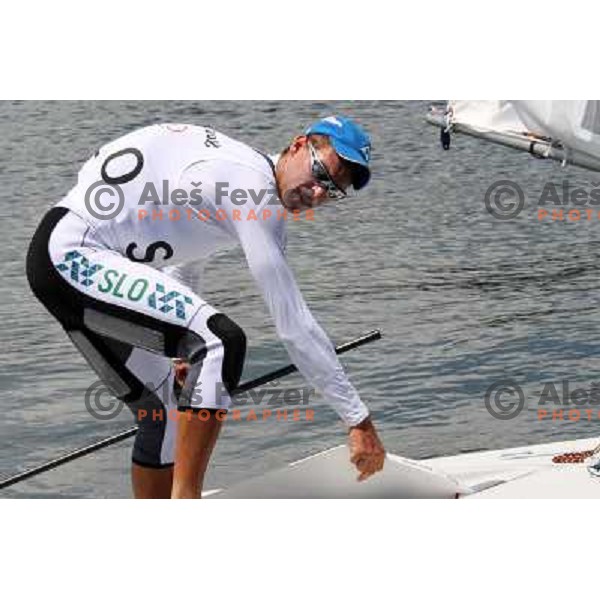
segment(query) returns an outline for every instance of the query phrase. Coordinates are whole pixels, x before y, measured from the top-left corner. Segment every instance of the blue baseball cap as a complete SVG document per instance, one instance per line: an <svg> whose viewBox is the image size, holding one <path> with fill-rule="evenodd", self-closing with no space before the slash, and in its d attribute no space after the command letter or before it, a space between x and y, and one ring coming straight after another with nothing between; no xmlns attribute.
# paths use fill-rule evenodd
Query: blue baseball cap
<svg viewBox="0 0 600 600"><path fill-rule="evenodd" d="M369 163L371 151L371 142L367 133L357 124L350 119L339 115L335 115L321 119L306 130L306 135L319 134L328 136L335 151L340 157L356 166L353 170L353 188L358 190L366 186L370 179L370 172Z"/></svg>

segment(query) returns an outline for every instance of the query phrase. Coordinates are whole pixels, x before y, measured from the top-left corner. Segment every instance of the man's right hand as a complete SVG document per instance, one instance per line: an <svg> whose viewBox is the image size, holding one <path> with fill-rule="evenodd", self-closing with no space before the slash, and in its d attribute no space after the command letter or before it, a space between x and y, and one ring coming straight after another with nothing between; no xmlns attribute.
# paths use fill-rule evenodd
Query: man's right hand
<svg viewBox="0 0 600 600"><path fill-rule="evenodd" d="M385 450L378 436L370 417L367 417L364 421L357 425L350 428L348 436L349 436L350 459L359 471L358 481L363 481L370 476L379 471L382 470L385 458Z"/></svg>

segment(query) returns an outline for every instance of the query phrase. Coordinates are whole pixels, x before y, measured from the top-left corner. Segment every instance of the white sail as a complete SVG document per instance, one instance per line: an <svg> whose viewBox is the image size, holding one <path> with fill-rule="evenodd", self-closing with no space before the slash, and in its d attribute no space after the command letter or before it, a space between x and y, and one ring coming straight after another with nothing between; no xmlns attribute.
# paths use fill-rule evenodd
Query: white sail
<svg viewBox="0 0 600 600"><path fill-rule="evenodd" d="M561 145L574 154L583 154L596 159L600 159L600 101L594 100L578 100L574 101L512 101L516 111L523 122L532 130L538 130L543 132L552 139L560 141Z"/></svg>
<svg viewBox="0 0 600 600"><path fill-rule="evenodd" d="M452 132L463 133L496 143L526 151L537 157L558 160L565 164L570 163L600 172L600 101L591 100L573 101L502 101L450 101L444 111L432 110L427 120L431 123L442 127L445 136ZM444 147L449 147L449 139L445 137Z"/></svg>
<svg viewBox="0 0 600 600"><path fill-rule="evenodd" d="M451 113L453 122L465 123L482 131L493 131L512 132L521 134L526 132L527 128L521 120L512 103L508 101L453 101L448 104L448 109Z"/></svg>

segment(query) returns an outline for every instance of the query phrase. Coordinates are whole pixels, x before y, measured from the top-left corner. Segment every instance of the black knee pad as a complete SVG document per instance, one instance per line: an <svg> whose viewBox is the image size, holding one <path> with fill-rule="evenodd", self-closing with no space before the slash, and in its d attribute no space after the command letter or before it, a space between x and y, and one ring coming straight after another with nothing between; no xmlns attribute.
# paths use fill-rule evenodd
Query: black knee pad
<svg viewBox="0 0 600 600"><path fill-rule="evenodd" d="M161 457L169 415L169 407L164 405L155 393L144 388L141 397L136 398L130 397L126 404L134 416L138 429L133 447L132 460L135 464L149 468L163 468L173 465L172 461L163 462Z"/></svg>
<svg viewBox="0 0 600 600"><path fill-rule="evenodd" d="M228 392L232 393L239 383L243 368L247 342L245 333L238 325L224 314L219 313L210 317L207 322L207 328L221 340L224 347L224 356L222 372L222 377L223 383Z"/></svg>

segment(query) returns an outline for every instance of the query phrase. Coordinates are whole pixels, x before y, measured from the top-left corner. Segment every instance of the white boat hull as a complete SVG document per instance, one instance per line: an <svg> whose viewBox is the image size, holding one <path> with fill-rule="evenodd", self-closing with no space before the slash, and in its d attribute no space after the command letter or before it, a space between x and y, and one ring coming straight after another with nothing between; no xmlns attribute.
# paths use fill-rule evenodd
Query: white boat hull
<svg viewBox="0 0 600 600"><path fill-rule="evenodd" d="M348 448L339 446L292 463L287 466L233 486L226 490L213 490L203 495L208 498L428 498L434 499L537 498L600 498L600 478L589 473L587 463L557 464L552 461L553 457L566 453L590 450L600 444L600 437L494 451L477 452L417 461L389 454L383 471L362 483L356 482L356 471L349 462Z"/></svg>

